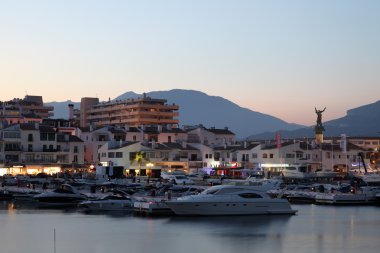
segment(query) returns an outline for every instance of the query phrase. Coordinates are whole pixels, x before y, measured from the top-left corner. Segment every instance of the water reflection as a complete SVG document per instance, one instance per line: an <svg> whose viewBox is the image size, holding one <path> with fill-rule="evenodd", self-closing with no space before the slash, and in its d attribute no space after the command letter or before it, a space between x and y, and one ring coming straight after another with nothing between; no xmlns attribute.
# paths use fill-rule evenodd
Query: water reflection
<svg viewBox="0 0 380 253"><path fill-rule="evenodd" d="M261 249L262 252L271 252L278 251L282 248L284 236L283 236L282 232L286 230L286 226L293 216L286 215L272 216L260 215L258 216L232 216L210 217L173 217L168 220L167 224L170 226L186 228L190 227L198 231L202 232L204 237L208 237L215 243L223 245L229 248L227 251L232 253L238 247L240 252L251 252L256 249ZM262 251L264 244L266 251Z"/></svg>
<svg viewBox="0 0 380 253"><path fill-rule="evenodd" d="M312 253L337 252L354 253L358 252L365 253L377 252L379 244L377 239L380 224L379 207L347 207L343 208L326 206L297 206L299 213L294 216L265 216L177 217L146 217L134 216L131 212L123 213L113 212L84 214L74 210L55 210L28 208L17 208L10 202L1 202L0 211L0 236L1 252L31 252L48 253L52 252L52 232L55 228L57 232L57 252L79 252L84 253L123 252L190 253L198 252L239 253L257 252L264 253L274 252L287 253L307 252Z"/></svg>

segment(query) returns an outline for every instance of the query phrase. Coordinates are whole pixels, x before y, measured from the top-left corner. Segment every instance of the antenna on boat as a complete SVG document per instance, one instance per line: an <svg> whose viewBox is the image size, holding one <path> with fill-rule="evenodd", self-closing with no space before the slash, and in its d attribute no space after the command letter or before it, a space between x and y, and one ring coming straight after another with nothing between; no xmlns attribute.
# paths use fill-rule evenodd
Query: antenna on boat
<svg viewBox="0 0 380 253"><path fill-rule="evenodd" d="M56 231L54 227L54 253L56 253Z"/></svg>

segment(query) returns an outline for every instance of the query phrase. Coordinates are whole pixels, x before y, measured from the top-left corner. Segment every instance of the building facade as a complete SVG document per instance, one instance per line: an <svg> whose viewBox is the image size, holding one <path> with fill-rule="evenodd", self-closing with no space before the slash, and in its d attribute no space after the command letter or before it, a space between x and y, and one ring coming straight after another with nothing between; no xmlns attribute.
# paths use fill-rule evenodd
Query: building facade
<svg viewBox="0 0 380 253"><path fill-rule="evenodd" d="M15 124L5 128L0 131L0 174L36 174L41 172L48 173L55 173L60 172L66 168L78 168L84 165L84 145L82 140L75 136L65 133L57 132L54 128L37 123L30 124Z"/></svg>
<svg viewBox="0 0 380 253"><path fill-rule="evenodd" d="M81 103L81 127L87 127L91 124L95 126L104 126L108 125L121 126L136 127L144 125L159 125L164 126L169 125L174 126L178 126L179 106L174 104L168 105L166 99L155 99L148 97L144 94L144 96L140 98L123 100L111 101L99 103L98 99L92 98L82 98Z"/></svg>

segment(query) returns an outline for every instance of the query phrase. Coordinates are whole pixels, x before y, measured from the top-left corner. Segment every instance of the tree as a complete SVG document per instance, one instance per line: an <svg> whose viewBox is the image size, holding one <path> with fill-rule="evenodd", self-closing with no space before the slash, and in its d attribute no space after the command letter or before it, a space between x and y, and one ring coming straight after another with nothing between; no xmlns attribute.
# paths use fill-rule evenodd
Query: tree
<svg viewBox="0 0 380 253"><path fill-rule="evenodd" d="M146 157L146 153L142 151L138 151L138 153L137 151L134 159L133 159L131 163L133 163L131 164L137 163L139 166L140 171L142 166L145 162L150 162L148 158Z"/></svg>

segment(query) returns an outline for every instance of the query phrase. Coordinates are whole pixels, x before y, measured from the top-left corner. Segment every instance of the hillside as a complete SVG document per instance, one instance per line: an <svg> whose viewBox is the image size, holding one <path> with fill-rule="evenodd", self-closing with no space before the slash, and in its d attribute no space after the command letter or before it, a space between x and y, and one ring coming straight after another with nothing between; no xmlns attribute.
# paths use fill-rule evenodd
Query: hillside
<svg viewBox="0 0 380 253"><path fill-rule="evenodd" d="M380 136L380 101L352 109L348 110L346 116L341 118L325 122L324 123L325 130L324 135L327 136L338 136L343 133L349 136ZM281 131L282 138L306 137L310 137L314 136L313 126L308 127L290 131ZM263 139L274 138L274 133L268 130L267 132L255 135L249 136L249 139Z"/></svg>

